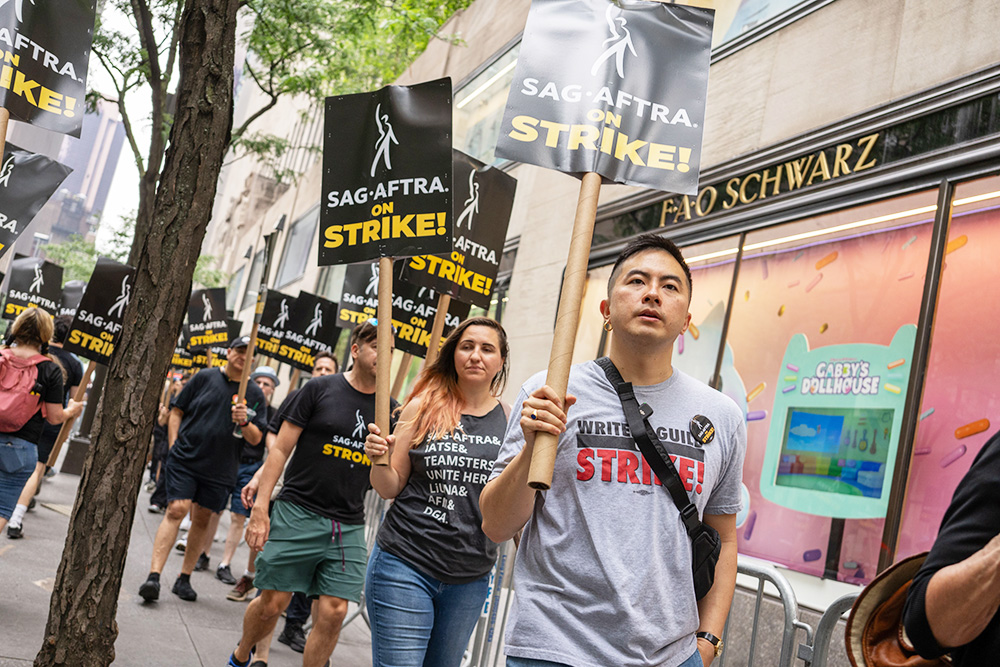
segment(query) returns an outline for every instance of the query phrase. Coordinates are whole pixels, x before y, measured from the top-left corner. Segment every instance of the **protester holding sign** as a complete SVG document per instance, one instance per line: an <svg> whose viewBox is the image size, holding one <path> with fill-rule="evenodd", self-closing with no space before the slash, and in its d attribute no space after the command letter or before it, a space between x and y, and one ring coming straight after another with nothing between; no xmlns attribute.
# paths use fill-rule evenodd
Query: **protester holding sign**
<svg viewBox="0 0 1000 667"><path fill-rule="evenodd" d="M43 423L60 424L79 415L83 404L70 400L64 410L64 378L62 368L47 352L53 333L52 317L38 308L26 308L15 320L0 351L0 380L4 389L0 390L0 532L7 525L23 488L34 470L38 459L37 443L42 433Z"/></svg>
<svg viewBox="0 0 1000 667"><path fill-rule="evenodd" d="M366 560L364 496L368 489L371 461L363 454L365 425L374 421L377 348L377 328L367 321L353 331L351 341L352 369L346 373L311 379L293 398L261 473L258 496L268 498L291 452L295 451L269 519L267 503L254 503L245 539L252 549L264 549L257 559L256 587L262 592L249 606L244 617L243 635L228 664L234 667L244 667L252 661L252 648L270 633L296 590L317 598L313 628L304 647L303 665L325 665L336 644L349 601L359 602Z"/></svg>
<svg viewBox="0 0 1000 667"><path fill-rule="evenodd" d="M263 432L266 427L263 394L255 384L247 385L246 402L236 404L234 398L238 391L249 339L246 335L230 342L225 369L204 369L191 379L173 402L168 422L168 444L170 448L165 469L168 507L156 535L149 576L139 589L140 596L148 602L159 599L160 574L184 516L191 510L192 524L188 537L191 545L201 545L212 513L222 512L237 478L240 456L245 443L262 446ZM189 581L200 554L197 548L186 549L180 574L172 591L184 600L194 601L198 598ZM241 436L234 432L234 425L241 429Z"/></svg>
<svg viewBox="0 0 1000 667"><path fill-rule="evenodd" d="M39 489L49 456L61 429L60 425L44 423L42 432L37 444L38 460L34 471L22 491L7 528L8 538L17 539L22 538L23 518ZM83 373L79 360L72 354L62 349L72 322L72 316L61 315L54 318L54 332L49 351L53 358L57 359L65 374L64 391L62 403L65 407L83 379Z"/></svg>
<svg viewBox="0 0 1000 667"><path fill-rule="evenodd" d="M746 446L745 416L730 399L671 366L674 341L690 324L691 275L675 244L654 235L642 235L627 245L612 268L607 299L600 304L606 330L612 331L609 358L630 386L613 382L598 361L573 366L565 404L538 374L525 384L515 405L521 420L510 424L499 457L481 498L484 533L497 542L508 539L523 528L514 575L515 610L505 638L508 667L554 663L571 666L632 665L703 667L718 653L736 582L736 514L741 506L741 475ZM695 529L714 528L722 542L712 586L697 600L689 521ZM541 498L526 484L537 433L544 432L559 437L552 485ZM666 474L653 475L652 469L668 469L674 460L672 478L694 513L683 517L669 488ZM634 391L632 401L622 403L615 385ZM642 458L635 452L650 432Z"/></svg>
<svg viewBox="0 0 1000 667"><path fill-rule="evenodd" d="M151 475L154 485L148 510L152 513L162 513L167 506L166 477L165 473L167 458L169 452L167 426L171 405L190 378L190 373L172 371L173 377L165 399L165 403L158 406L157 418L153 431L153 468L151 468Z"/></svg>
<svg viewBox="0 0 1000 667"><path fill-rule="evenodd" d="M458 667L488 593L490 571L497 558L497 545L482 532L479 497L500 447L510 408L496 398L504 388L508 365L508 347L505 330L490 318L471 318L455 329L445 342L437 359L423 370L402 410L395 435L382 437L376 424L370 424L364 450L370 459L390 452L390 465L371 468L371 484L384 499L396 499L386 514L369 561L366 583L366 600L371 626L374 665Z"/></svg>

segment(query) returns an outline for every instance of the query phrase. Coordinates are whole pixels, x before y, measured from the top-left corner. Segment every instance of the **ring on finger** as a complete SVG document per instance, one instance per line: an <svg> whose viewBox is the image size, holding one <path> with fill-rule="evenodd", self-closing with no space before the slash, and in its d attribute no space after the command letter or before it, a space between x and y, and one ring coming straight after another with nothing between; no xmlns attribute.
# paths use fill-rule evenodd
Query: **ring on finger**
<svg viewBox="0 0 1000 667"><path fill-rule="evenodd" d="M538 418L537 413L537 409L536 409L532 411L530 415L530 419L535 420L539 419Z"/></svg>

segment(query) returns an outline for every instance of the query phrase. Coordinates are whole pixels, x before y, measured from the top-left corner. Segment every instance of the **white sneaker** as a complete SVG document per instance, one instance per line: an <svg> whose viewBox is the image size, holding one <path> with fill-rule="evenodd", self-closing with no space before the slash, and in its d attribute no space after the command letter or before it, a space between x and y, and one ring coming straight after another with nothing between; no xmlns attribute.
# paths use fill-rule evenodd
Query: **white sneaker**
<svg viewBox="0 0 1000 667"><path fill-rule="evenodd" d="M186 551L186 546L187 536L182 536L184 537L179 538L173 547L178 551L182 553Z"/></svg>
<svg viewBox="0 0 1000 667"><path fill-rule="evenodd" d="M179 530L184 531L188 531L191 526L191 522L190 515L185 516L180 525Z"/></svg>

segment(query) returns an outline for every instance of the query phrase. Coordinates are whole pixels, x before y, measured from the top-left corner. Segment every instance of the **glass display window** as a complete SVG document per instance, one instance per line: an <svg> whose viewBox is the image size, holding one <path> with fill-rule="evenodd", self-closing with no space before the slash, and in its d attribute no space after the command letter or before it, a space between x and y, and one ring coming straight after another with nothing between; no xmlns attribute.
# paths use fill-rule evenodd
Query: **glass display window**
<svg viewBox="0 0 1000 667"><path fill-rule="evenodd" d="M723 392L729 375L746 389L738 401L748 416L748 448L744 470L744 511L738 518L739 552L788 566L801 572L856 583L868 582L875 574L902 421L935 210L936 191L924 191L752 232L745 238L727 340L733 354L722 366Z"/></svg>
<svg viewBox="0 0 1000 667"><path fill-rule="evenodd" d="M454 147L487 164L496 162L494 153L504 110L520 47L519 43L498 58L472 79L455 92L453 113L454 121Z"/></svg>
<svg viewBox="0 0 1000 667"><path fill-rule="evenodd" d="M921 401L896 556L897 560L931 548L954 491L983 446L1000 425L1000 394L996 390L996 378L1000 376L1000 336L986 325L1000 305L994 286L1000 281L1000 198L1000 176L964 183L956 186L926 375Z"/></svg>

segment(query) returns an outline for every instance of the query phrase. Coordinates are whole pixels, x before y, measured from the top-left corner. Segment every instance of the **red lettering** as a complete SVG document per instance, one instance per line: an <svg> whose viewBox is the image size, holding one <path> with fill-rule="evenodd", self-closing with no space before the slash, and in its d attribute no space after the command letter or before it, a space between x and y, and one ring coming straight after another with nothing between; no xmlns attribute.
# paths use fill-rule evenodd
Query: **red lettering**
<svg viewBox="0 0 1000 667"><path fill-rule="evenodd" d="M655 484L656 485L660 485L659 479L653 473L645 458L642 458L642 484L647 485Z"/></svg>
<svg viewBox="0 0 1000 667"><path fill-rule="evenodd" d="M588 481L594 476L595 469L590 459L594 456L594 450L587 448L578 450L577 464L582 467L577 472L577 479L581 481Z"/></svg>
<svg viewBox="0 0 1000 667"><path fill-rule="evenodd" d="M599 449L595 451L602 460L602 470L601 477L602 481L607 482L612 481L612 471L613 459L615 459L617 455L617 450L609 449Z"/></svg>
<svg viewBox="0 0 1000 667"><path fill-rule="evenodd" d="M628 451L620 451L618 458L618 473L617 478L619 483L625 483L638 484L641 482L635 472L639 465L639 458L635 453Z"/></svg>
<svg viewBox="0 0 1000 667"><path fill-rule="evenodd" d="M678 467L678 472L686 490L688 491L692 490L692 483L694 475L693 465L694 461L690 459L682 457L677 457Z"/></svg>

